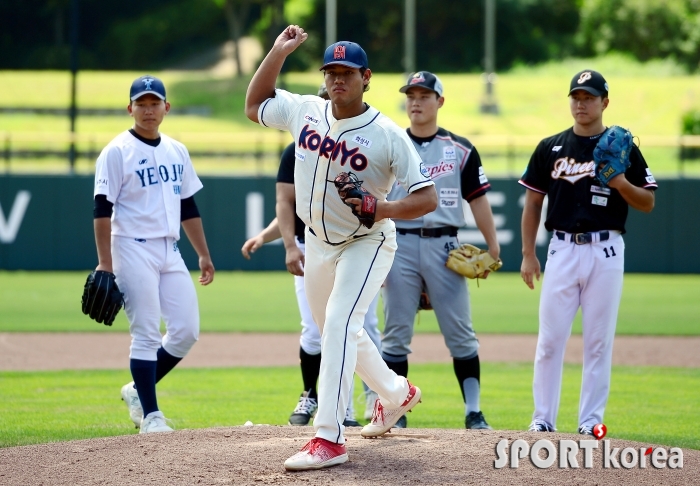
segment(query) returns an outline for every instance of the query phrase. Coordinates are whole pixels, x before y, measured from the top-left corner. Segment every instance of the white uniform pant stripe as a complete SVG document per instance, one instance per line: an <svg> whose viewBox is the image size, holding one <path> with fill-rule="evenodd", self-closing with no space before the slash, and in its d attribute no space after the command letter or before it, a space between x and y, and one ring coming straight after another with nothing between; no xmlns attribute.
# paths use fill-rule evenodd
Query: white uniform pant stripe
<svg viewBox="0 0 700 486"><path fill-rule="evenodd" d="M620 298L622 290L624 266L624 242L621 236L614 234L610 240L596 243L581 245L559 240L556 236L550 242L540 301L540 324L534 370L533 391L535 406L534 419L541 419L555 428L560 401L564 355L566 343L570 335L573 320L579 307L582 309L583 321L584 359L579 414L579 425L593 425L602 421L609 393L613 343Z"/></svg>
<svg viewBox="0 0 700 486"><path fill-rule="evenodd" d="M319 407L314 423L317 436L336 443L344 443L342 423L349 398L349 391L355 369L364 382L378 393L384 405L390 408L396 408L405 400L408 390L406 380L389 369L381 358L377 348L362 328L369 305L375 297L391 266L396 248L395 232L368 235L338 246L330 246L307 232L306 249L305 285L309 304L315 321L321 330L322 354L318 393Z"/></svg>

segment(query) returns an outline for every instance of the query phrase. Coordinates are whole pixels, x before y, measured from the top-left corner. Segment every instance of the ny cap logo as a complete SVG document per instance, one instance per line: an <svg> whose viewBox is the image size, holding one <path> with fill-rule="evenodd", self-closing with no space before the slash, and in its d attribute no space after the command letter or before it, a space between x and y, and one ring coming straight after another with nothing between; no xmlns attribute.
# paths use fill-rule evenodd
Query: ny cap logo
<svg viewBox="0 0 700 486"><path fill-rule="evenodd" d="M146 78L141 81L145 84L145 88L146 90L150 90L152 89L151 84L154 80L151 78Z"/></svg>
<svg viewBox="0 0 700 486"><path fill-rule="evenodd" d="M589 72L582 72L580 76L578 80L577 79L578 84L582 84L591 79L592 78L592 74Z"/></svg>
<svg viewBox="0 0 700 486"><path fill-rule="evenodd" d="M334 53L333 58L336 59L345 59L346 51L346 50L345 46L339 45L334 48Z"/></svg>

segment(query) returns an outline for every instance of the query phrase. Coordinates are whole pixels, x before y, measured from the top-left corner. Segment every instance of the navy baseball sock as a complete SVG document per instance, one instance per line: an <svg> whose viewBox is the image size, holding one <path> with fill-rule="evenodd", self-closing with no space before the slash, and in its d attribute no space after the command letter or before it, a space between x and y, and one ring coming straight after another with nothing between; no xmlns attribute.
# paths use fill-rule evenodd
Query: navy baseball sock
<svg viewBox="0 0 700 486"><path fill-rule="evenodd" d="M462 395L466 405L466 413L475 412L480 411L480 364L478 354L474 356L466 359L453 358L454 371L458 381Z"/></svg>
<svg viewBox="0 0 700 486"><path fill-rule="evenodd" d="M406 355L400 356L382 352L381 355L388 367L392 370L398 375L405 377L407 377L408 373L408 361Z"/></svg>
<svg viewBox="0 0 700 486"><path fill-rule="evenodd" d="M156 369L155 382L157 383L177 365L182 359L174 356L170 354L162 347L157 350L157 365Z"/></svg>
<svg viewBox="0 0 700 486"><path fill-rule="evenodd" d="M145 418L150 413L158 410L155 385L156 385L156 372L157 362L144 360L130 359L130 368L134 383L137 390Z"/></svg>
<svg viewBox="0 0 700 486"><path fill-rule="evenodd" d="M300 345L300 363L303 383L304 385L304 390L309 392L309 398L317 399L317 383L320 373L321 353L314 355L306 353Z"/></svg>

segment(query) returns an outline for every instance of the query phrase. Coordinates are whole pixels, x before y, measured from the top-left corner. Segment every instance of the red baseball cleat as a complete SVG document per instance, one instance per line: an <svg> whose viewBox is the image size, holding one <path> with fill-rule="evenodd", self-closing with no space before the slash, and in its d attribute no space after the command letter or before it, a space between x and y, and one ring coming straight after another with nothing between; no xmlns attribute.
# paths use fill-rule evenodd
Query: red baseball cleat
<svg viewBox="0 0 700 486"><path fill-rule="evenodd" d="M308 442L300 451L285 461L284 465L285 469L294 471L319 469L329 467L347 462L348 458L347 451L345 445L334 443L322 438L316 437Z"/></svg>

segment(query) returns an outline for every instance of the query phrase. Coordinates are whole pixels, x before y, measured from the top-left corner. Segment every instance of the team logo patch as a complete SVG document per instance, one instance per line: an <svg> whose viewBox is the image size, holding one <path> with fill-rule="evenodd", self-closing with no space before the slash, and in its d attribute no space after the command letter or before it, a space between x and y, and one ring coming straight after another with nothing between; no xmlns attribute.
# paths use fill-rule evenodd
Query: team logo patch
<svg viewBox="0 0 700 486"><path fill-rule="evenodd" d="M421 162L420 165L420 173L425 177L429 179L431 178L431 176L430 172L423 162Z"/></svg>
<svg viewBox="0 0 700 486"><path fill-rule="evenodd" d="M484 175L485 173L483 167L484 166L480 166L478 170L478 174L480 175Z"/></svg>
<svg viewBox="0 0 700 486"><path fill-rule="evenodd" d="M150 78L146 78L141 81L144 83L145 87L146 90L150 90L152 89L151 85L154 80L155 79Z"/></svg>
<svg viewBox="0 0 700 486"><path fill-rule="evenodd" d="M561 150L562 146L555 146L552 148L552 152L559 152Z"/></svg>
<svg viewBox="0 0 700 486"><path fill-rule="evenodd" d="M460 196L459 189L455 188L441 188L439 192L439 196L442 198L459 198Z"/></svg>
<svg viewBox="0 0 700 486"><path fill-rule="evenodd" d="M147 163L148 161L147 159L143 159L138 162L139 165L143 165Z"/></svg>
<svg viewBox="0 0 700 486"><path fill-rule="evenodd" d="M370 148L372 145L372 141L360 134L358 134L351 140L354 142L365 147Z"/></svg>
<svg viewBox="0 0 700 486"><path fill-rule="evenodd" d="M440 207L447 208L457 208L458 206L458 200L456 199L440 199Z"/></svg>
<svg viewBox="0 0 700 486"><path fill-rule="evenodd" d="M589 72L582 72L577 82L578 84L582 84L591 79L592 78L592 74Z"/></svg>
<svg viewBox="0 0 700 486"><path fill-rule="evenodd" d="M426 81L426 80L422 72L416 72L412 77L412 78L409 83L411 85L422 83Z"/></svg>
<svg viewBox="0 0 700 486"><path fill-rule="evenodd" d="M305 154L301 153L302 152L295 151L295 157L297 160L304 161L305 159Z"/></svg>
<svg viewBox="0 0 700 486"><path fill-rule="evenodd" d="M479 178L480 184L484 184L488 182L487 176L485 175L480 175Z"/></svg>
<svg viewBox="0 0 700 486"><path fill-rule="evenodd" d="M447 147L443 147L443 156L445 160L456 160L457 157L456 154L455 148L451 146Z"/></svg>
<svg viewBox="0 0 700 486"><path fill-rule="evenodd" d="M308 122L314 125L318 125L320 121L320 119L316 118L311 115L307 113L307 114L304 115L303 119Z"/></svg>
<svg viewBox="0 0 700 486"><path fill-rule="evenodd" d="M607 195L611 195L611 189L607 187L601 187L596 185L592 185L590 189L591 192L596 193Z"/></svg>
<svg viewBox="0 0 700 486"><path fill-rule="evenodd" d="M179 195L181 194L181 185L173 185L173 188L174 194Z"/></svg>
<svg viewBox="0 0 700 486"><path fill-rule="evenodd" d="M646 176L645 178L648 183L654 183L656 182L654 177L652 176Z"/></svg>
<svg viewBox="0 0 700 486"><path fill-rule="evenodd" d="M607 206L608 198L603 196L593 195L592 198L592 204L600 206Z"/></svg>
<svg viewBox="0 0 700 486"><path fill-rule="evenodd" d="M346 48L345 46L339 45L334 48L334 59L345 59L346 53Z"/></svg>

